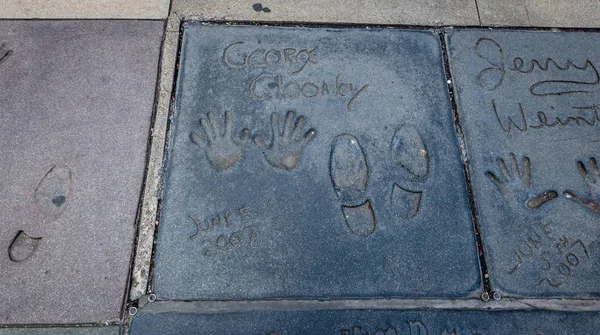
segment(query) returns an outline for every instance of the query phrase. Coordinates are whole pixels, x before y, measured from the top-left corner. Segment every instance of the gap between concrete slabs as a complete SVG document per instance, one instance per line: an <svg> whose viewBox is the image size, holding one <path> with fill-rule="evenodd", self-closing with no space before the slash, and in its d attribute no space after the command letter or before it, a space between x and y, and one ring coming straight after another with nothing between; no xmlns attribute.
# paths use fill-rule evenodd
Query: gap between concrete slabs
<svg viewBox="0 0 600 335"><path fill-rule="evenodd" d="M155 118L151 130L151 143L146 174L146 181L143 193L137 243L132 273L131 287L129 300L136 300L146 293L154 246L155 228L159 223L157 219L159 208L159 201L162 191L161 183L166 135L168 125L169 113L178 50L180 23L176 16L170 15L167 21L163 44L162 44L159 81L157 88L157 97Z"/></svg>

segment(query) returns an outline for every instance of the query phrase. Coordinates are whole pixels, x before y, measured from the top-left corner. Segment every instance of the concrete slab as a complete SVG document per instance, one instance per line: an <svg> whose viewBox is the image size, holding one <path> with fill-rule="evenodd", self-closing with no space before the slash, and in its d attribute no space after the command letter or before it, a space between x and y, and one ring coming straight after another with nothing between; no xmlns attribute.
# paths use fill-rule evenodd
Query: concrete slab
<svg viewBox="0 0 600 335"><path fill-rule="evenodd" d="M598 21L600 18L600 2L593 0L555 0L551 1L537 0L510 0L506 1L486 0L477 0L482 25L517 26L548 27L570 27L595 28L599 26Z"/></svg>
<svg viewBox="0 0 600 335"><path fill-rule="evenodd" d="M600 196L597 188L600 178L595 157L598 151L600 82L598 49L600 45L599 35L594 33L519 32L479 30L455 30L448 33L450 63L455 86L459 113L466 140L475 199L478 205L483 239L494 285L505 295L524 296L587 297L600 295Z"/></svg>
<svg viewBox="0 0 600 335"><path fill-rule="evenodd" d="M456 0L446 1L442 0L428 1L420 0L405 2L400 6L395 1L363 1L355 0L349 1L337 0L324 2L318 0L296 1L271 1L263 2L240 0L225 2L212 0L208 1L174 0L171 8L174 13L185 19L214 20L226 21L231 20L254 21L281 21L339 23L403 24L428 25L480 25L475 1L467 0Z"/></svg>
<svg viewBox="0 0 600 335"><path fill-rule="evenodd" d="M0 322L5 324L58 323L93 323L119 319L130 266L138 203L145 163L147 139L154 98L156 77L163 23L156 21L2 21L0 25L2 44L0 71L0 200L0 251L0 280L3 288L0 292Z"/></svg>
<svg viewBox="0 0 600 335"><path fill-rule="evenodd" d="M165 187L155 263L153 290L161 299L224 299L294 297L473 296L480 290L479 269L462 167L455 137L438 36L430 32L415 32L387 29L315 29L187 24L184 34Z"/></svg>
<svg viewBox="0 0 600 335"><path fill-rule="evenodd" d="M120 335L120 326L108 326L106 327L74 327L68 328L64 327L42 328L0 328L0 335Z"/></svg>
<svg viewBox="0 0 600 335"><path fill-rule="evenodd" d="M422 312L412 311L344 311L333 311L242 312L238 313L208 314L192 314L176 313L146 314L132 319L130 334L229 334L306 334L375 335L432 334L495 334L593 334L600 324L600 313L596 312L579 313L557 312L526 312L508 311L498 312L458 311Z"/></svg>
<svg viewBox="0 0 600 335"><path fill-rule="evenodd" d="M49 1L25 0L3 0L2 10L0 12L0 19L109 19L165 19L168 15L170 0L130 0L126 1L110 0L97 1L91 0L71 0Z"/></svg>

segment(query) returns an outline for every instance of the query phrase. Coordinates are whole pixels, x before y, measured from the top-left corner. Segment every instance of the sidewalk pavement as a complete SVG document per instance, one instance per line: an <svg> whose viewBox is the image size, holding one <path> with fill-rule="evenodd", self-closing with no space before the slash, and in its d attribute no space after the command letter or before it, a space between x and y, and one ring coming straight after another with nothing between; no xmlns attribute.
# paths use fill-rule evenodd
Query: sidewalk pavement
<svg viewBox="0 0 600 335"><path fill-rule="evenodd" d="M593 334L600 323L600 202L597 164L600 84L597 22L600 12L598 1L541 1L327 2L308 1L289 3L162 1L62 1L51 4L9 0L0 11L0 188L2 192L0 247L5 251L0 260L0 334L188 334L192 333L323 334Z"/></svg>

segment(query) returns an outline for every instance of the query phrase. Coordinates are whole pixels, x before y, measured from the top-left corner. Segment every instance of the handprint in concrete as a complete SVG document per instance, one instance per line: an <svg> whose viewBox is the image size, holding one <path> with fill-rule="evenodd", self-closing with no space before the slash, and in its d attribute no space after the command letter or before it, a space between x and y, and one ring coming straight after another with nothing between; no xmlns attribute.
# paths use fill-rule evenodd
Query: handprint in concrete
<svg viewBox="0 0 600 335"><path fill-rule="evenodd" d="M283 131L281 131L281 127L277 113L271 114L272 132L272 138L269 144L265 142L259 135L254 136L254 142L262 151L268 162L275 168L286 170L294 170L300 164L304 147L314 138L317 131L311 128L304 134L302 130L305 120L303 116L296 117L295 112L288 111L283 127Z"/></svg>
<svg viewBox="0 0 600 335"><path fill-rule="evenodd" d="M577 196L571 191L564 191L564 196L570 199L596 214L600 214L600 171L598 167L596 159L592 157L589 161L589 167L586 167L584 163L580 161L577 162L578 170L589 189L589 195L585 198L581 198Z"/></svg>
<svg viewBox="0 0 600 335"><path fill-rule="evenodd" d="M551 190L536 195L531 192L531 169L529 157L523 157L520 171L515 153L509 153L510 166L507 165L503 158L498 158L498 162L501 172L501 176L489 171L486 173L492 182L497 186L504 196L507 201L512 205L516 204L520 207L522 205L529 209L537 209L547 202L552 200L558 197L558 192Z"/></svg>
<svg viewBox="0 0 600 335"><path fill-rule="evenodd" d="M206 118L201 118L200 123L204 131L204 137L197 133L191 132L191 140L201 148L205 150L209 161L212 167L218 171L223 171L235 165L241 160L243 152L243 145L248 140L250 131L245 127L241 132L239 138L235 140L232 132L233 124L231 112L227 111L225 114L225 125L222 127L213 113L208 113Z"/></svg>
<svg viewBox="0 0 600 335"><path fill-rule="evenodd" d="M411 178L423 182L428 178L430 167L430 154L424 141L417 128L409 124L402 124L396 128L394 135L391 142L391 153L390 157L394 168L400 168L395 170L402 170L407 173ZM422 197L422 191L418 190L411 190L396 183L392 186L391 201L391 205L396 216L401 219L409 219L415 217L418 213L421 205Z"/></svg>

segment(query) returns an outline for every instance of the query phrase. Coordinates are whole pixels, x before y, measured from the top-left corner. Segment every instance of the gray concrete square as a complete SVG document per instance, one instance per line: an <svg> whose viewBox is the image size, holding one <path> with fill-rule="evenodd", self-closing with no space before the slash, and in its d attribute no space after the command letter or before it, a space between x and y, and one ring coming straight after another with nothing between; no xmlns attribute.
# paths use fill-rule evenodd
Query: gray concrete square
<svg viewBox="0 0 600 335"><path fill-rule="evenodd" d="M0 216L2 220L0 227L0 284L0 324L62 323L93 323L119 319L128 278L136 226L136 216L144 170L148 135L154 98L156 77L163 23L153 21L1 21L0 26L0 158Z"/></svg>
<svg viewBox="0 0 600 335"><path fill-rule="evenodd" d="M451 30L447 36L451 70L456 92L459 116L466 140L473 188L482 230L482 235L494 287L505 295L539 297L597 297L600 293L600 173L598 166L600 111L599 37L598 33L568 33L473 30Z"/></svg>
<svg viewBox="0 0 600 335"><path fill-rule="evenodd" d="M600 324L600 313L596 312L571 313L567 312L537 312L501 311L493 312L471 311L441 311L437 312L419 311L377 311L341 310L335 311L244 312L216 314L195 314L175 313L147 314L133 318L130 334L134 335L169 334L268 334L272 335L297 334L380 335L402 335L407 334L416 335L439 334L445 335L456 334L505 335L522 334L541 335L595 334Z"/></svg>
<svg viewBox="0 0 600 335"><path fill-rule="evenodd" d="M464 297L476 295L481 288L476 248L461 161L455 135L441 53L439 36L429 31L414 32L391 29L321 29L185 24L165 183L155 261L153 289L160 299L228 299L294 297Z"/></svg>

